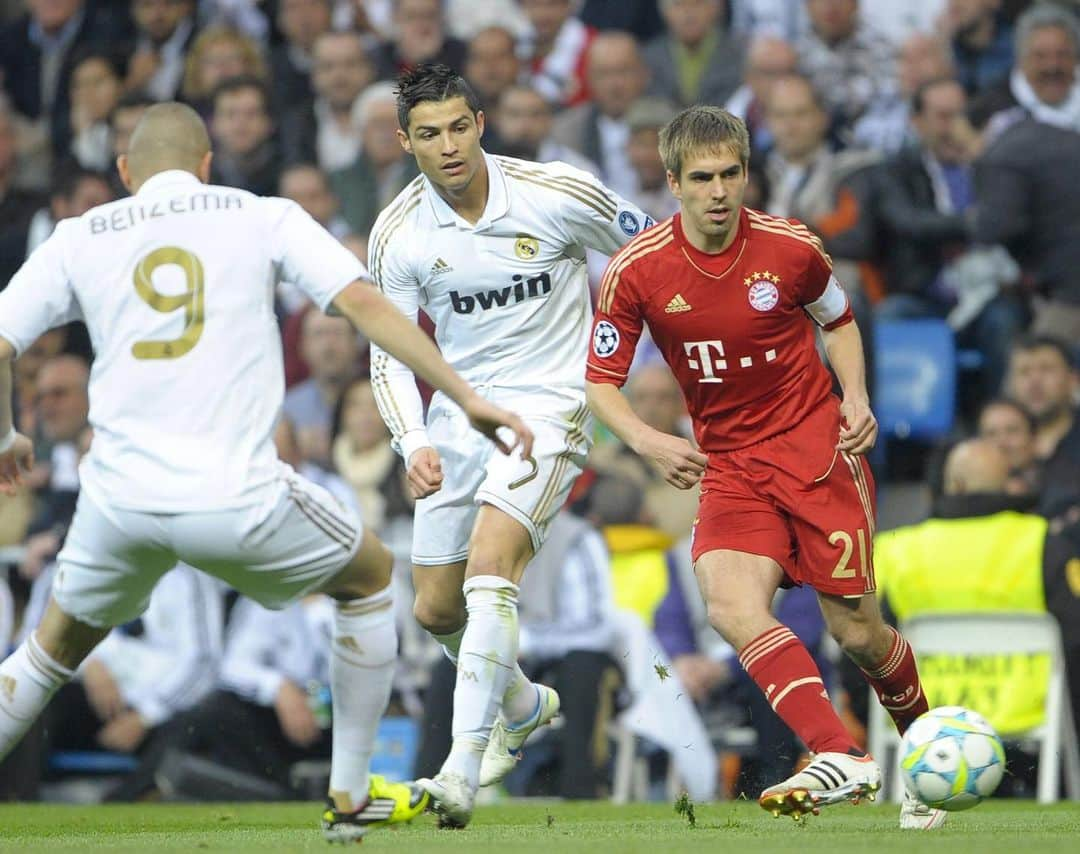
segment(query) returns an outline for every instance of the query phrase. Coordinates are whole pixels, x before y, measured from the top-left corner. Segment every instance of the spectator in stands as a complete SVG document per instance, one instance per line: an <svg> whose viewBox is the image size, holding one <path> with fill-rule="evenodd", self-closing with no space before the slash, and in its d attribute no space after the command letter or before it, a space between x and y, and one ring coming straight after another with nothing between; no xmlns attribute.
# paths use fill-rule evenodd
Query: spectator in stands
<svg viewBox="0 0 1080 854"><path fill-rule="evenodd" d="M774 142L772 149L766 156L765 169L769 191L764 203L765 210L776 216L797 218L810 225L832 209L838 183L846 175L875 161L877 155L850 151L834 152L827 138L829 119L825 98L808 77L798 75L777 78L771 87L765 115L767 125Z"/></svg>
<svg viewBox="0 0 1080 854"><path fill-rule="evenodd" d="M528 83L555 107L574 106L585 103L590 96L586 67L590 50L596 31L574 15L573 3L569 0L519 0L531 27L520 42L518 52L528 63Z"/></svg>
<svg viewBox="0 0 1080 854"><path fill-rule="evenodd" d="M635 173L638 191L629 198L656 221L662 221L679 211L679 202L672 194L668 186L666 169L659 154L659 131L674 118L678 111L674 105L660 98L644 97L636 101L627 112L627 122L630 132L627 150L628 157Z"/></svg>
<svg viewBox="0 0 1080 854"><path fill-rule="evenodd" d="M470 40L464 68L464 76L478 95L485 110L490 111L495 108L503 92L520 81L521 73L521 64L515 52L515 40L511 31L499 26L491 26L480 31ZM489 126L485 135L485 147L489 147L490 117L489 113Z"/></svg>
<svg viewBox="0 0 1080 854"><path fill-rule="evenodd" d="M79 47L89 44L108 44L115 36L115 28L107 10L81 0L29 0L26 13L0 30L0 84L10 98L14 110L35 124L44 152L50 151L61 157L69 150L71 139L70 112L70 79L73 55Z"/></svg>
<svg viewBox="0 0 1080 854"><path fill-rule="evenodd" d="M946 317L966 345L982 352L982 398L996 395L1004 377L1010 345L1026 326L1027 309L1013 288L1019 272L1003 250L973 246L969 229L971 208L975 201L971 165L978 142L965 117L966 95L957 81L946 78L924 84L912 99L912 124L918 140L891 159L883 170L878 209L884 234L889 296L876 308L878 318Z"/></svg>
<svg viewBox="0 0 1080 854"><path fill-rule="evenodd" d="M250 795L265 799L297 798L308 793L290 789L290 768L297 760L329 757L330 741L328 703L329 665L332 606L326 597L312 596L281 611L271 611L241 597L229 614L217 688L159 731L145 749L138 768L119 793L129 799L153 797L159 784L172 796L189 800L206 798L207 784L223 776L221 768L241 773L227 776L236 791L243 791L245 782L251 781ZM208 779L206 766L190 760L195 757L214 763Z"/></svg>
<svg viewBox="0 0 1080 854"><path fill-rule="evenodd" d="M1080 414L1077 409L1077 398L1080 391L1080 377L1070 350L1057 340L1043 336L1031 336L1018 341L1010 354L1008 384L1009 394L1034 417L1036 423L1035 453L1042 466L1040 486L1039 512L1052 518L1063 514L1080 504Z"/></svg>
<svg viewBox="0 0 1080 854"><path fill-rule="evenodd" d="M1068 341L1080 340L1080 241L1077 236L1080 225L1080 184L1061 177L1080 171L1080 87L1074 70L1080 55L1076 24L1069 14L1055 7L1037 5L1021 16L1017 24L1018 68L1010 78L1010 90L1020 105L998 115L984 133L991 140L976 167L975 241L986 244L1003 243L1013 254L1037 292L1033 327L1036 332Z"/></svg>
<svg viewBox="0 0 1080 854"><path fill-rule="evenodd" d="M30 224L27 240L27 255L51 235L57 223L64 218L79 216L96 206L113 200L113 193L104 175L85 169L75 163L69 161L54 168L49 197L49 204L36 212Z"/></svg>
<svg viewBox="0 0 1080 854"><path fill-rule="evenodd" d="M656 0L582 0L577 17L587 25L599 31L617 30L632 33L637 40L645 41L662 30L663 22L658 10Z"/></svg>
<svg viewBox="0 0 1080 854"><path fill-rule="evenodd" d="M620 442L614 440L595 447L590 457L590 466L602 474L614 475L633 482L642 494L647 518L674 542L688 535L697 510L698 489L675 490L646 461ZM645 362L633 370L626 387L627 399L635 413L650 426L671 435L689 437L689 423L681 390L667 366L662 361Z"/></svg>
<svg viewBox="0 0 1080 854"><path fill-rule="evenodd" d="M249 37L234 29L218 26L205 29L196 37L188 53L180 98L199 112L205 119L209 119L213 111L213 93L220 84L232 78L250 76L265 82L268 76L259 45Z"/></svg>
<svg viewBox="0 0 1080 854"><path fill-rule="evenodd" d="M314 62L313 51L316 39L331 28L332 5L331 0L281 0L278 6L276 22L284 41L271 47L270 60L273 98L276 110L280 112L290 111L311 100L314 96L311 79Z"/></svg>
<svg viewBox="0 0 1080 854"><path fill-rule="evenodd" d="M898 152L906 145L914 141L914 132L911 126L911 99L921 86L931 81L954 76L954 66L948 44L935 34L915 33L906 39L899 48L897 63L897 83L899 98L873 102L853 127L853 145L870 148L891 154Z"/></svg>
<svg viewBox="0 0 1080 854"><path fill-rule="evenodd" d="M1073 704L1080 700L1080 603L1069 567L1080 561L1080 525L1074 524L1061 533L1054 533L1045 519L1028 511L1031 499L1007 494L1009 463L1000 449L988 440L974 439L957 444L946 459L944 491L930 518L923 523L879 534L875 539L875 571L879 595L897 620L902 621L920 614L1001 611L1051 612L1058 619L1062 631ZM945 661L943 669L922 663L923 684L932 705L963 701L978 708L1004 733L1023 731L1041 722L1045 686L1033 670L1024 667L1007 686L1001 686L998 668L993 670L994 683L987 687L984 676L962 663Z"/></svg>
<svg viewBox="0 0 1080 854"><path fill-rule="evenodd" d="M329 467L331 458L331 435L334 409L349 381L356 375L359 350L357 336L349 323L340 317L332 317L316 310L310 310L304 315L301 328L300 351L310 371L310 378L287 390L282 411L295 427L302 459Z"/></svg>
<svg viewBox="0 0 1080 854"><path fill-rule="evenodd" d="M588 79L593 101L566 110L557 117L553 131L553 137L599 165L604 183L623 196L631 196L637 187L627 152L630 131L625 119L630 105L642 95L647 85L649 72L642 60L636 42L628 33L609 32L596 36L588 51Z"/></svg>
<svg viewBox="0 0 1080 854"><path fill-rule="evenodd" d="M499 130L499 147L495 152L518 158L540 162L560 160L595 175L600 168L573 149L555 140L551 135L554 119L552 106L535 89L527 85L515 85L504 90L497 103L497 108L494 112Z"/></svg>
<svg viewBox="0 0 1080 854"><path fill-rule="evenodd" d="M240 188L261 195L271 195L276 192L281 160L276 144L273 121L270 114L269 93L264 83L256 77L245 76L227 79L216 88L212 97L213 112L210 126L214 144L211 179L213 183Z"/></svg>
<svg viewBox="0 0 1080 854"><path fill-rule="evenodd" d="M976 421L978 437L993 442L1004 454L1009 466L1009 475L1004 490L1007 494L1021 496L1033 496L1039 493L1041 468L1035 455L1035 435L1037 424L1034 417L1022 406L1010 398L996 398L987 402L980 411Z"/></svg>
<svg viewBox="0 0 1080 854"><path fill-rule="evenodd" d="M299 163L284 167L280 175L278 194L297 203L321 225L340 240L350 232L348 224L339 214L339 203L331 188L327 175L315 165Z"/></svg>
<svg viewBox="0 0 1080 854"><path fill-rule="evenodd" d="M115 199L125 197L129 194L119 176L116 165L116 158L127 153L132 133L145 110L156 103L142 92L128 92L120 98L109 117L109 126L112 158L105 173Z"/></svg>
<svg viewBox="0 0 1080 854"><path fill-rule="evenodd" d="M403 462L391 446L389 433L377 407L369 378L357 378L347 384L335 408L331 443L333 468L353 490L364 525L379 534L386 520L409 511L410 503L406 498Z"/></svg>
<svg viewBox="0 0 1080 854"><path fill-rule="evenodd" d="M123 77L121 63L112 54L90 48L74 59L71 83L71 123L73 135L71 153L83 168L105 174L112 166L114 158L109 120L123 92Z"/></svg>
<svg viewBox="0 0 1080 854"><path fill-rule="evenodd" d="M1026 114L1056 126L1080 130L1077 104L1080 99L1076 92L1076 66L1080 41L1075 17L1066 10L1049 3L1039 3L1028 10L1017 19L1015 37L1015 65L1007 79L982 91L971 105L972 122L979 128L987 127L993 136Z"/></svg>
<svg viewBox="0 0 1080 854"><path fill-rule="evenodd" d="M359 33L328 31L319 36L314 43L312 83L316 96L314 101L301 104L285 118L282 129L283 149L286 161L317 163L324 171L331 172L348 167L360 153L362 125L356 114L357 101L364 89L374 78L374 71Z"/></svg>
<svg viewBox="0 0 1080 854"><path fill-rule="evenodd" d="M743 43L723 25L726 0L660 0L659 6L668 31L651 39L643 50L644 60L651 70L650 93L682 106L704 103L723 104L737 89L742 79L743 59Z"/></svg>
<svg viewBox="0 0 1080 854"><path fill-rule="evenodd" d="M605 796L609 757L606 730L616 710L615 696L623 682L619 668L612 656L615 634L610 558L602 536L584 520L565 512L553 518L543 549L533 558L535 570L522 583L519 654L522 668L533 678L554 687L560 693L562 728L550 734L555 755L538 770L537 761L547 753L532 742L524 764L507 778L506 785L513 794L554 795L569 799L592 799ZM414 771L422 775L438 768L449 746L450 709L455 671L449 660L439 657L425 700L421 743Z"/></svg>
<svg viewBox="0 0 1080 854"><path fill-rule="evenodd" d="M1013 29L1001 12L1002 0L948 0L940 23L951 43L957 78L970 97L999 84L1008 78L1013 62Z"/></svg>
<svg viewBox="0 0 1080 854"><path fill-rule="evenodd" d="M29 581L37 578L59 550L74 513L79 490L78 464L82 451L80 447L88 428L88 394L89 368L81 358L69 355L57 355L45 362L39 370L35 386L37 438L35 449L38 457L33 478L30 483L38 487L38 512L29 528L25 554L19 568L20 574Z"/></svg>
<svg viewBox="0 0 1080 854"><path fill-rule="evenodd" d="M818 90L823 93L836 129L843 135L872 103L896 98L894 48L884 37L859 20L859 0L805 0L811 28L797 43L801 70L810 77Z"/></svg>
<svg viewBox="0 0 1080 854"><path fill-rule="evenodd" d="M765 106L770 88L776 79L796 73L798 65L798 54L788 41L770 36L760 36L752 42L747 52L744 69L744 82L731 96L725 106L727 110L745 121L749 130L753 154L765 153L771 148L772 138L765 120Z"/></svg>
<svg viewBox="0 0 1080 854"><path fill-rule="evenodd" d="M447 35L442 0L393 0L393 18L395 33L393 40L381 44L375 52L374 59L378 79L394 79L399 72L422 63L443 63L460 72L464 66L466 51L466 44L458 39Z"/></svg>
<svg viewBox="0 0 1080 854"><path fill-rule="evenodd" d="M39 195L20 188L15 183L18 162L16 130L12 114L5 101L0 98L0 291L4 288L26 257L27 236L31 219L42 201Z"/></svg>
<svg viewBox="0 0 1080 854"><path fill-rule="evenodd" d="M418 173L414 158L403 152L397 135L399 128L393 82L381 81L367 87L357 102L355 110L359 125L362 129L360 154L345 168L329 174L331 186L341 205L342 216L355 234L367 236L378 215Z"/></svg>
<svg viewBox="0 0 1080 854"><path fill-rule="evenodd" d="M126 89L141 89L157 101L173 100L180 91L185 69L186 55L195 37L195 0L131 0L131 15L136 28L135 40L129 55Z"/></svg>

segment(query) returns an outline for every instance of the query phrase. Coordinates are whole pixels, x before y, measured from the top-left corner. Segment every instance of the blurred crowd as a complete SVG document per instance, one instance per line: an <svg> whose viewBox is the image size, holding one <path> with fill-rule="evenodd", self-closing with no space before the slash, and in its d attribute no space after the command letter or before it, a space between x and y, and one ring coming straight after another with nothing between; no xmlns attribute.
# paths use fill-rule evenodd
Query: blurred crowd
<svg viewBox="0 0 1080 854"><path fill-rule="evenodd" d="M277 0L0 0L0 289L59 220L126 194L115 167L143 110L157 101L181 99L203 114L212 135L214 182L293 199L363 260L374 218L418 172L399 144L393 79L401 69L436 60L462 71L485 104L487 151L534 160L563 160L592 172L659 220L677 212L657 150L658 132L684 105L718 103L746 120L752 137L748 206L803 221L821 236L855 307L872 358L875 324L928 318L946 326L969 360L953 440L978 437L924 471L936 488L932 518L997 518L1005 512L1043 520L1051 562L1038 558L1043 608L1065 621L1080 592L1080 181L1080 3L1009 0ZM552 680L562 693L565 724L507 785L514 792L598 798L610 792L613 736L631 728L638 754L663 767L666 754L699 792L732 794L785 776L801 753L707 622L687 555L698 494L674 490L629 449L602 434L564 515L524 580L521 651L528 672ZM290 797L308 793L297 769L328 756L327 608L318 598L273 615L179 566L166 578L142 619L113 633L23 746L0 770L0 796L36 797L55 751L94 748L130 754L138 766L108 795L122 800L158 794ZM411 618L411 501L367 378L367 345L343 319L324 316L284 286L276 295L289 384L277 437L280 456L354 506L395 552L402 645L394 711L420 721L415 773L433 772L447 749L453 672ZM43 335L16 363L16 426L36 442L36 469L16 499L0 498L0 628L0 648L34 627L79 492L78 461L93 439L86 418L91 348L84 329L75 324ZM646 341L625 390L634 408L653 428L690 436L680 388ZM776 610L817 656L855 730L865 718L865 695L848 693L811 590L783 591ZM878 574L886 597L906 583L891 563ZM1072 662L1080 662L1080 640L1066 635ZM695 756L676 748L698 738ZM908 598L894 616L911 616Z"/></svg>

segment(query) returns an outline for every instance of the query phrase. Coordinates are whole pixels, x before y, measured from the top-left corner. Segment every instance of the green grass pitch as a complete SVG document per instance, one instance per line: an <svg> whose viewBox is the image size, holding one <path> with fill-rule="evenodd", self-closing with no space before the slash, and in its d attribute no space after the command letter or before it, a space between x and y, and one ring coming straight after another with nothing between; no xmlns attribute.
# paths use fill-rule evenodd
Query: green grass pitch
<svg viewBox="0 0 1080 854"><path fill-rule="evenodd" d="M603 852L665 854L688 852L873 852L946 852L950 854L998 852L1074 852L1080 849L1080 803L1044 807L1028 802L988 802L971 811L954 814L944 829L930 833L900 832L896 806L839 805L797 824L788 818L774 819L752 803L696 804L694 827L669 804L615 806L605 803L510 804L479 809L467 831L438 831L433 818L425 815L409 826L372 832L363 843L363 852L405 854L451 851L475 854ZM318 804L284 804L99 806L7 805L0 807L0 852L95 851L126 852L332 852L317 830Z"/></svg>

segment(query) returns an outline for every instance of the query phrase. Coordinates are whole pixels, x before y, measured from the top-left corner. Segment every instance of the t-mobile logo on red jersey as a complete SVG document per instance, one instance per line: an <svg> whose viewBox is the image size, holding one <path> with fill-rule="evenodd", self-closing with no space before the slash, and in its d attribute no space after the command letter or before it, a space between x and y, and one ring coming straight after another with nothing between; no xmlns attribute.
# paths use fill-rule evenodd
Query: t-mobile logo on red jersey
<svg viewBox="0 0 1080 854"><path fill-rule="evenodd" d="M728 370L729 366L722 341L718 340L696 342L684 342L684 349L688 359L688 366L694 370L700 370L702 375L697 382L704 383L720 383L724 381L717 373ZM743 356L738 359L738 368L752 368L755 360L750 356ZM774 361L777 355L775 349L770 349L765 352L763 362L768 363Z"/></svg>

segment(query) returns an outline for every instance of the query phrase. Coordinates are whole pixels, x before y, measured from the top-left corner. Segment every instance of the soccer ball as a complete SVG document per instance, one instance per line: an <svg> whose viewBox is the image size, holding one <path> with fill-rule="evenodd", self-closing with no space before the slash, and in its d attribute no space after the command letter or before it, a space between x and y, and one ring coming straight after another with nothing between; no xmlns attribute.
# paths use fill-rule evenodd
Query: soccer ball
<svg viewBox="0 0 1080 854"><path fill-rule="evenodd" d="M951 811L969 809L994 792L1002 779L1005 767L1005 757L1002 742L988 722L978 713L959 706L946 706L929 710L913 722L904 735L900 752L902 773L908 790L929 807Z"/></svg>

